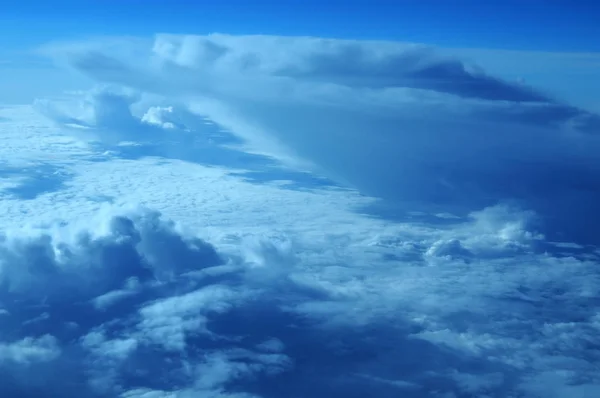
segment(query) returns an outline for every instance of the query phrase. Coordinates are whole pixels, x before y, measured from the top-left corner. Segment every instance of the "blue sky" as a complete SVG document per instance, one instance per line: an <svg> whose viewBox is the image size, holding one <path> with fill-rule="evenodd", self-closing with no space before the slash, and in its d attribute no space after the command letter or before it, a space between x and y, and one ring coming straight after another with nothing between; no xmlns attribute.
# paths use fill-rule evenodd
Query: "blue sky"
<svg viewBox="0 0 600 398"><path fill-rule="evenodd" d="M5 37L3 47L43 41L49 38L71 38L75 35L147 35L158 32L207 34L217 31L233 34L311 35L324 37L413 41L448 47L463 47L547 51L600 51L600 26L597 22L600 17L600 5L595 1L531 0L524 1L432 0L367 1L361 0L324 2L315 0L255 1L231 0L222 1L110 0L5 1L0 18L1 30Z"/></svg>

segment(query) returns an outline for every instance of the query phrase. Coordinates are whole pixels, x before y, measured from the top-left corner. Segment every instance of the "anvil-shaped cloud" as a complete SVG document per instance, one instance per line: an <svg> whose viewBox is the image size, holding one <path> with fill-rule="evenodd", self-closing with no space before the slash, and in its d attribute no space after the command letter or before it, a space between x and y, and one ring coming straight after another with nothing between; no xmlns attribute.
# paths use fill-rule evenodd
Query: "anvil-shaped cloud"
<svg viewBox="0 0 600 398"><path fill-rule="evenodd" d="M443 206L459 213L509 200L518 202L542 215L548 230L564 239L597 240L597 235L586 226L591 220L600 221L600 212L595 205L600 199L598 183L600 176L600 117L517 82L508 82L489 75L479 68L437 53L435 49L419 45L396 43L265 36L191 36L159 35L152 41L123 39L52 45L43 50L100 82L116 84L176 100L192 112L208 116L245 140L252 149L290 161L300 161L366 194L419 207Z"/></svg>

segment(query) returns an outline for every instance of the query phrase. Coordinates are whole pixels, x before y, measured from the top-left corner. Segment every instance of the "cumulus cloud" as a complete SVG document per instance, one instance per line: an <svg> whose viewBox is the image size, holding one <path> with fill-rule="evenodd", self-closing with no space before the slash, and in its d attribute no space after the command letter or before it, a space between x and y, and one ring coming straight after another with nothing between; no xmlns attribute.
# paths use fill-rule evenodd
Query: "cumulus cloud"
<svg viewBox="0 0 600 398"><path fill-rule="evenodd" d="M536 257L535 233L528 233L527 215L509 207L487 209L436 234L413 226L409 234L380 239L379 252L402 250L410 242L419 256L404 264L379 257L355 256L367 248L350 240L347 258L328 253L321 261L323 247L275 236L250 241L245 251L222 252L151 210L110 208L85 224L64 223L38 230L24 229L7 231L0 250L2 325L0 329L0 376L11 383L2 385L0 392L23 396L81 396L166 397L206 396L241 397L318 396L391 396L424 397L439 394L504 396L508 392L522 392L541 387L538 381L524 377L528 373L575 366L591 387L595 352L588 349L600 324L585 301L597 294L598 282L593 280L593 262L571 258ZM552 361L556 351L565 357L561 365ZM535 311L545 311L545 317L531 317ZM547 296L552 291L565 292L556 296ZM519 337L510 331L519 327Z"/></svg>
<svg viewBox="0 0 600 398"><path fill-rule="evenodd" d="M115 336L104 322L117 320L116 314L130 315L140 303L152 297L158 299L169 291L166 286L182 272L220 265L223 261L211 246L192 237L185 239L174 231L173 225L160 220L158 213L142 212L129 217L125 215L108 218L108 225L101 218L93 231L74 231L67 226L45 232L17 234L5 238L2 243L0 272L2 289L0 296L7 313L3 328L3 336L9 336L18 330L27 337L19 341L3 343L0 347L2 362L13 362L24 365L39 362L71 362L84 359L72 345L73 337L82 336L80 348L90 352L90 372L96 372L95 366L109 366L98 371L106 377L135 350L141 337ZM19 387L23 393L28 393L27 383ZM62 358L60 349L66 351L66 358ZM174 343L161 340L165 345ZM148 311L141 310L142 317ZM42 330L51 333L41 335ZM2 372L11 372L9 367ZM148 334L156 329L150 328ZM168 339L173 336L161 336Z"/></svg>

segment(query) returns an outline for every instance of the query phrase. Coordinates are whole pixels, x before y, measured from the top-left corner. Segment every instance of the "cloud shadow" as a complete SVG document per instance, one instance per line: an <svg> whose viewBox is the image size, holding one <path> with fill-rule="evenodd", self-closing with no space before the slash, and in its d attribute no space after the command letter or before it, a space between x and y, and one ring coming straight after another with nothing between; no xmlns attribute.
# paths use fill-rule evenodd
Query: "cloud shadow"
<svg viewBox="0 0 600 398"><path fill-rule="evenodd" d="M2 190L2 193L11 197L23 200L32 200L44 194L58 191L64 188L66 183L71 177L70 173L60 166L49 164L38 164L38 165L21 168L8 167L0 169L0 178L17 179L18 183L14 186Z"/></svg>

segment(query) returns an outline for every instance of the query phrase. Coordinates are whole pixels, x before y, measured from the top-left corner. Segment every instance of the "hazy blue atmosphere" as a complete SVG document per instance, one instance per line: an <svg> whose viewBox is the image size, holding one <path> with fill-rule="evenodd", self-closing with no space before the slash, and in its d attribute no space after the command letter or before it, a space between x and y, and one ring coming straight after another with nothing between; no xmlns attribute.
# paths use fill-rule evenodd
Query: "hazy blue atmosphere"
<svg viewBox="0 0 600 398"><path fill-rule="evenodd" d="M600 5L590 1L259 1L8 1L0 14L0 397L155 398L397 398L597 398L600 392Z"/></svg>

